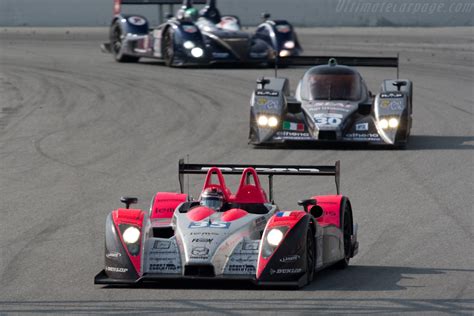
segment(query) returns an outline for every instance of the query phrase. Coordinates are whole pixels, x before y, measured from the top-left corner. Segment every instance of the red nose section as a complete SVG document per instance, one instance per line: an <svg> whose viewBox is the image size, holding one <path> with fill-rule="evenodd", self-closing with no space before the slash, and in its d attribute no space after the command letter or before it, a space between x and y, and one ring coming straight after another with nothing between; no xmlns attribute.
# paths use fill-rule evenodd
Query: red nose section
<svg viewBox="0 0 474 316"><path fill-rule="evenodd" d="M187 211L187 216L190 220L195 221L201 221L215 213L215 211L209 208L202 206L191 209L188 213Z"/></svg>
<svg viewBox="0 0 474 316"><path fill-rule="evenodd" d="M240 209L235 208L227 211L222 215L221 220L224 222L229 222L237 220L247 215L249 213L242 209Z"/></svg>

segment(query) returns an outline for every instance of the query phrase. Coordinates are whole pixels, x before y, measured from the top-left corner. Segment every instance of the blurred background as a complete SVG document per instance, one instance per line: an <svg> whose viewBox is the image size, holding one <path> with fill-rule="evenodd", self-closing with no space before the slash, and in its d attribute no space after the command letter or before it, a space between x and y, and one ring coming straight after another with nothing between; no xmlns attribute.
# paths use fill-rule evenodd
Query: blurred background
<svg viewBox="0 0 474 316"><path fill-rule="evenodd" d="M243 25L250 26L257 24L260 20L260 14L265 11L271 13L273 18L283 18L298 26L314 27L321 26L473 26L474 0L329 0L218 0L218 6L222 14L231 14L240 16ZM0 0L0 26L105 26L109 24L112 14L113 0ZM147 15L153 24L159 24L158 8L154 6L145 6L139 7L127 6L125 12ZM165 5L164 12L170 12L169 8ZM173 13L177 10L178 6L174 6Z"/></svg>

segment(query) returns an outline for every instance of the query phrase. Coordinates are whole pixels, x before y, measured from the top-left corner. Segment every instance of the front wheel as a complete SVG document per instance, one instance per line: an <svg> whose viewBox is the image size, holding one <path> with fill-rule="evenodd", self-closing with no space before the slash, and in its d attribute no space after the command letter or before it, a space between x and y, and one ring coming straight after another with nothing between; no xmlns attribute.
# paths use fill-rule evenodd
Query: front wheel
<svg viewBox="0 0 474 316"><path fill-rule="evenodd" d="M117 62L125 63L138 62L139 57L130 56L124 54L124 46L123 41L124 37L121 25L117 20L113 24L110 30L110 37L111 51L114 57Z"/></svg>
<svg viewBox="0 0 474 316"><path fill-rule="evenodd" d="M165 34L164 36L163 43L164 43L163 48L163 53L162 51L164 61L166 65L167 66L172 67L174 63L174 35L172 30L168 29Z"/></svg>

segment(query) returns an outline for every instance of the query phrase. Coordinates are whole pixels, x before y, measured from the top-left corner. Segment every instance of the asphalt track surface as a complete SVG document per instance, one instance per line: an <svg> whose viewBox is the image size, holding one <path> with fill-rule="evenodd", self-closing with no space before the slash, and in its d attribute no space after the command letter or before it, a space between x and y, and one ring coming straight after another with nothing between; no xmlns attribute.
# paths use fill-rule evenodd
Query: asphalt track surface
<svg viewBox="0 0 474 316"><path fill-rule="evenodd" d="M250 94L258 76L273 74L271 69L170 69L152 61L138 64L117 64L110 56L100 53L98 46L106 36L106 29L0 29L0 211L0 313L131 314L309 314L324 313L347 314L447 314L470 315L474 312L473 197L473 103L474 97L473 28L409 29L330 29L299 30L307 54L390 55L401 52L401 76L414 81L414 124L410 143L406 151L351 148L257 149L247 145ZM317 274L316 281L299 291L283 289L260 289L242 283L170 283L142 288L110 288L93 285L93 278L103 267L104 226L106 214L120 206L119 197L126 194L140 197L139 206L146 210L155 191L178 190L177 161L188 154L191 162L301 164L330 164L339 159L342 163L342 192L351 198L355 219L359 225L360 253L345 271L326 270ZM277 178L275 182L276 201L283 208L295 208L297 200L314 194L334 193L334 184L330 178ZM395 71L384 69L360 69L372 91L377 91L382 79L394 77ZM289 76L293 89L305 69L282 69L280 75ZM202 177L190 180L192 188L202 185Z"/></svg>

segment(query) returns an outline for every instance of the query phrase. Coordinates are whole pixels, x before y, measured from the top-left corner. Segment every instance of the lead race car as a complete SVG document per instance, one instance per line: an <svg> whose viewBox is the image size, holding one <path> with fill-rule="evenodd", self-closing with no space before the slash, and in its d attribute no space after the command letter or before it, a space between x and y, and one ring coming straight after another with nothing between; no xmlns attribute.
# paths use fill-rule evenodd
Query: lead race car
<svg viewBox="0 0 474 316"><path fill-rule="evenodd" d="M179 164L179 176L181 193L158 192L152 201L149 213L129 206L137 202L137 198L121 198L127 207L114 210L107 216L105 242L105 268L95 278L95 284L133 284L147 282L159 282L164 279L236 279L252 281L259 285L287 285L298 288L312 281L315 272L331 265L344 268L358 251L357 226L353 221L352 207L348 198L339 194L339 162L332 166L217 165L197 164L186 164L181 160ZM281 210L273 201L273 176L336 176L337 195L314 196L298 202L302 210ZM184 174L207 174L200 198L196 201L184 192ZM240 185L234 195L225 183L224 174L241 175ZM269 177L269 196L262 187L257 173Z"/></svg>
<svg viewBox="0 0 474 316"><path fill-rule="evenodd" d="M280 64L299 65L309 65L314 66L307 70L299 82L294 97L290 93L290 87L288 78L268 77L257 80L257 88L253 93L251 99L249 142L256 145L280 144L294 141L311 142L343 142L364 143L374 145L386 145L402 148L406 146L412 126L412 105L413 85L410 80L398 79L398 58L368 57L336 57L298 56L279 61ZM397 67L397 79L384 80L376 97L371 93L359 72L351 66L364 67Z"/></svg>
<svg viewBox="0 0 474 316"><path fill-rule="evenodd" d="M206 65L218 63L257 64L265 64L273 62L276 54L281 58L299 55L302 50L292 25L284 20L270 20L270 14L263 14L265 21L259 25L254 33L248 33L241 30L240 18L230 15L222 16L216 6L216 0L209 0L204 8L199 11L193 7L193 0L184 0L180 9L175 16L169 16L169 20L155 28L150 28L148 20L142 16L125 14L121 13L122 5L168 5L180 4L182 0L115 0L114 15L110 29L110 42L102 44L102 50L113 55L118 62L137 62L141 57L153 58L162 60L169 66ZM194 0L194 4L202 4L207 2L202 0Z"/></svg>

